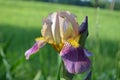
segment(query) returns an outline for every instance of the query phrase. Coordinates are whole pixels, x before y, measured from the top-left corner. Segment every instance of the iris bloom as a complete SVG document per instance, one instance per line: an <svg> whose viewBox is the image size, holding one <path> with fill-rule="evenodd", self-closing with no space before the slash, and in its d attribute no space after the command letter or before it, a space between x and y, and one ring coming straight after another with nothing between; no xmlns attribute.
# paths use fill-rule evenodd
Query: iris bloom
<svg viewBox="0 0 120 80"><path fill-rule="evenodd" d="M81 73L87 71L90 67L91 63L88 57L89 56L91 55L88 51L81 46L81 44L79 44L79 40L81 39L81 34L85 32L87 29L87 16L81 25L80 27L76 20L76 17L72 14L70 12L66 11L67 12L56 12L49 14L49 16L45 18L44 17L42 29L41 31L42 37L36 38L36 41L32 48L31 48L25 52L26 59L29 59L30 55L34 54L35 53L42 47L47 43L51 44L59 53L60 51L60 55L62 58L63 62L66 69L69 73Z"/></svg>

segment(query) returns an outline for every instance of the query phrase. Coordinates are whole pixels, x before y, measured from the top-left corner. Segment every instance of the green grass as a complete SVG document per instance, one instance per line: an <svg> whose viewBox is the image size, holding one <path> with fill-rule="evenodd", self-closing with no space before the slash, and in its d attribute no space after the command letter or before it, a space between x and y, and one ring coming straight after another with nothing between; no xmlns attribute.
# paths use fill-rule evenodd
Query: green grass
<svg viewBox="0 0 120 80"><path fill-rule="evenodd" d="M38 2L16 1L1 1L0 4L0 49L2 53L2 50L5 56L0 55L0 80L6 80L6 74L9 74L8 79L9 80L11 76L13 80L47 80L45 79L52 80L56 80L56 74L58 67L58 63L59 61L57 52L48 44L37 53L35 55L31 56L30 60L28 61L25 60L24 52L33 45L34 41L35 38L40 36L41 34L40 32L42 24L42 19L47 16L50 12L61 11L65 11L65 10L69 11L77 16L78 21L80 24L86 15L89 17L89 35L86 44L86 48L94 54L91 58L93 65L92 70L93 68L92 76L93 80L116 80L117 75L116 74L117 71L116 66L117 65L116 58L116 54L118 58L120 57L118 55L120 51L119 49L120 47L120 42L119 44L120 39L119 35L120 33L119 29L120 29L119 25L120 21L120 11L113 11L113 12L106 10L98 9L83 7L73 6L67 5ZM8 67L4 61L4 59L9 65ZM80 79L77 75L76 77L78 80Z"/></svg>

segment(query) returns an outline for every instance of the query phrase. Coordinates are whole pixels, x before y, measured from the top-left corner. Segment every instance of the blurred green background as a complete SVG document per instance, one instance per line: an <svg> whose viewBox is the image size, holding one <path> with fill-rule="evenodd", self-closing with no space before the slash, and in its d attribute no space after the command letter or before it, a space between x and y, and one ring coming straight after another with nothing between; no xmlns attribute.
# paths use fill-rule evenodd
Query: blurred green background
<svg viewBox="0 0 120 80"><path fill-rule="evenodd" d="M42 19L47 16L50 12L61 11L70 11L70 12L75 14L77 17L79 24L80 24L86 15L88 16L89 20L89 35L87 39L86 45L85 45L88 50L94 54L91 58L92 62L92 80L120 80L119 78L120 74L120 43L120 13L119 9L114 10L110 8L100 8L99 5L91 7L80 6L65 4L52 3L33 1L0 1L0 80L56 80L56 77L59 64L59 58L60 58L57 52L49 44L41 49L36 54L31 56L29 60L25 60L25 56L24 55L25 51L31 47L34 43L35 42L35 38L41 36ZM75 76L74 80L82 80L80 76ZM99 7L97 8L94 7Z"/></svg>

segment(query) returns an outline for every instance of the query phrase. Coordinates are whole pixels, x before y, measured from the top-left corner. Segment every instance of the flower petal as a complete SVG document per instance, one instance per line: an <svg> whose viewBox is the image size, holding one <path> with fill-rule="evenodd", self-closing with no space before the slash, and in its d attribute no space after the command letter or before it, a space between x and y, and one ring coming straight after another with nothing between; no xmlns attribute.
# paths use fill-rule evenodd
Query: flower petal
<svg viewBox="0 0 120 80"><path fill-rule="evenodd" d="M51 16L52 26L51 26L53 37L56 43L59 44L61 41L60 32L59 28L60 30L59 25L59 17L57 16L59 16L58 12L54 12Z"/></svg>
<svg viewBox="0 0 120 80"><path fill-rule="evenodd" d="M65 67L69 73L82 73L86 71L90 68L91 64L91 63L88 57L85 55L84 50L82 47L74 48L70 43L66 42L65 43L65 44L60 53L61 56L64 63Z"/></svg>
<svg viewBox="0 0 120 80"><path fill-rule="evenodd" d="M65 18L71 23L73 31L74 36L76 37L78 34L78 30L79 26L76 20L76 17L74 15L67 11L68 12L62 12L61 11L60 16Z"/></svg>
<svg viewBox="0 0 120 80"><path fill-rule="evenodd" d="M79 32L80 34L85 32L86 30L87 32L88 26L88 17L86 16L84 20L80 26Z"/></svg>
<svg viewBox="0 0 120 80"><path fill-rule="evenodd" d="M69 19L64 18L60 16L59 15L59 20L60 30L60 34L62 41L63 42L67 40L68 39L73 37L73 31L71 23L67 20Z"/></svg>
<svg viewBox="0 0 120 80"><path fill-rule="evenodd" d="M41 32L42 36L46 39L48 43L54 43L53 35L52 34L51 27L52 23L50 19L46 18L43 20L43 24Z"/></svg>
<svg viewBox="0 0 120 80"><path fill-rule="evenodd" d="M94 55L88 51L89 50L84 49L84 52L87 57Z"/></svg>
<svg viewBox="0 0 120 80"><path fill-rule="evenodd" d="M36 42L32 47L33 48L31 48L25 52L26 59L28 60L31 55L35 53L39 50L39 48L43 47L46 43L44 40L40 40Z"/></svg>

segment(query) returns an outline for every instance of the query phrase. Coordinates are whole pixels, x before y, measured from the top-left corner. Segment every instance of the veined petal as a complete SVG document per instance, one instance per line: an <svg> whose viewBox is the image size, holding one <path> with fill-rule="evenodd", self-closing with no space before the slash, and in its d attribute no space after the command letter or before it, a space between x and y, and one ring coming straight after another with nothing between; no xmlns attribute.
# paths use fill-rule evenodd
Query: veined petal
<svg viewBox="0 0 120 80"><path fill-rule="evenodd" d="M41 31L42 35L48 43L54 43L53 35L52 34L51 27L52 23L50 19L45 18L43 21L42 31L41 29Z"/></svg>
<svg viewBox="0 0 120 80"><path fill-rule="evenodd" d="M31 47L33 48L31 48L25 52L26 59L28 60L31 55L35 53L39 50L39 48L43 47L46 43L46 41L42 40L38 40L40 41L36 41L36 43Z"/></svg>
<svg viewBox="0 0 120 80"><path fill-rule="evenodd" d="M88 57L85 55L84 50L84 49L80 47L76 48L73 47L70 43L66 42L65 43L65 44L60 53L61 56L64 63L65 67L69 73L75 73L73 74L78 73L82 73L86 71L90 68L91 64L91 63Z"/></svg>
<svg viewBox="0 0 120 80"><path fill-rule="evenodd" d="M59 12L57 12L56 19L55 27L56 25L54 32L55 30L55 40L57 44L60 44L61 42L60 32L59 19Z"/></svg>
<svg viewBox="0 0 120 80"><path fill-rule="evenodd" d="M64 18L60 16L59 15L59 20L60 30L60 34L62 41L63 42L67 40L68 39L73 37L73 31L71 23L67 20L69 19Z"/></svg>
<svg viewBox="0 0 120 80"><path fill-rule="evenodd" d="M59 14L58 12L54 12L51 16L52 26L51 25L52 33L53 37L56 43L59 44L61 41L60 33L59 22L59 16L58 18Z"/></svg>
<svg viewBox="0 0 120 80"><path fill-rule="evenodd" d="M76 20L76 17L69 12L68 11L66 12L62 12L61 11L60 16L65 18L69 20L68 21L71 23L73 30L74 36L77 36L78 34L78 30L79 26Z"/></svg>

